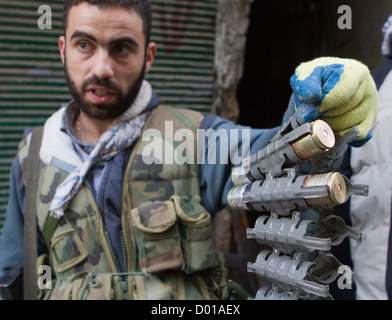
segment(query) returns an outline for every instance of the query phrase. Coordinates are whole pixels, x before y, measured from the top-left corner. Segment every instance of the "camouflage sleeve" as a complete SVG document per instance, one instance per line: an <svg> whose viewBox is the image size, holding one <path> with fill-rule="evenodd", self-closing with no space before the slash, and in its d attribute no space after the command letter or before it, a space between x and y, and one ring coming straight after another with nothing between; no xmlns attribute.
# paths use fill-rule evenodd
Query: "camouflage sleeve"
<svg viewBox="0 0 392 320"><path fill-rule="evenodd" d="M223 208L228 205L227 200L228 191L234 186L231 180L231 171L233 167L239 165L243 156L252 154L265 147L271 138L275 135L279 128L265 129L255 129L248 127L237 125L218 116L213 115L209 115L203 118L200 128L200 134L205 136L204 142L199 146L204 149L203 157L200 157L201 164L200 173L200 192L202 205L213 215Z"/></svg>

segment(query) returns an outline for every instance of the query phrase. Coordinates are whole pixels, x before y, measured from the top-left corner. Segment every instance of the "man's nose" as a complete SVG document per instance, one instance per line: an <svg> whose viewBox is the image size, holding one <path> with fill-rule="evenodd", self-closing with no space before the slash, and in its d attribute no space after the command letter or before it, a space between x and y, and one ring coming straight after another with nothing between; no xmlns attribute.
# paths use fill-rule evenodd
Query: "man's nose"
<svg viewBox="0 0 392 320"><path fill-rule="evenodd" d="M110 56L106 50L104 49L98 49L96 53L94 59L94 61L92 69L92 73L100 79L109 78L110 78L114 75L112 63Z"/></svg>

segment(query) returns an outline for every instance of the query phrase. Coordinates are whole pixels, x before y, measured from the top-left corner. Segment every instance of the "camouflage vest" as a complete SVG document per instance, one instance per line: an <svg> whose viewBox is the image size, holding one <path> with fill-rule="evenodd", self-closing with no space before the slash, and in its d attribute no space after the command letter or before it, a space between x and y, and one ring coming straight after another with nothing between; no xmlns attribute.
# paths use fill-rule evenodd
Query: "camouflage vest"
<svg viewBox="0 0 392 320"><path fill-rule="evenodd" d="M72 201L64 216L55 224L48 243L49 256L40 257L37 265L50 264L53 275L53 280L49 289L40 290L40 298L47 299L226 299L228 294L222 259L213 247L211 215L200 205L199 188L199 166L197 162L197 132L202 115L193 111L160 106L153 111L144 128L144 133L135 146L125 172L122 188L122 249L127 272L121 272L99 210L92 193L85 183ZM46 165L40 162L37 201L37 220L42 231L54 220L49 215L49 205L56 188L69 173L52 165ZM23 168L23 161L28 153L26 145L20 149L19 156ZM185 148L187 161L181 165L180 158L184 156ZM149 139L145 139L147 133L151 134ZM165 156L174 160L164 159Z"/></svg>

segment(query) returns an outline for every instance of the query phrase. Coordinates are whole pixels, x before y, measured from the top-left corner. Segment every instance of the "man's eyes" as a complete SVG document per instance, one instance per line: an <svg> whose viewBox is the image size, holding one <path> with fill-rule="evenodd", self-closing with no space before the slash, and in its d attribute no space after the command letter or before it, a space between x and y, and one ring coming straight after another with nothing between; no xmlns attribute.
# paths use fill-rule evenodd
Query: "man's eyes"
<svg viewBox="0 0 392 320"><path fill-rule="evenodd" d="M81 40L77 43L78 48L82 51L87 51L91 50L92 46L87 41Z"/></svg>
<svg viewBox="0 0 392 320"><path fill-rule="evenodd" d="M111 54L115 55L124 56L129 55L132 51L132 46L126 44L118 43L120 44L116 44L110 49ZM93 50L95 46L88 41L86 40L78 40L76 43L77 48L81 51L84 52L89 52Z"/></svg>
<svg viewBox="0 0 392 320"><path fill-rule="evenodd" d="M130 50L129 46L122 44L118 44L114 46L113 51L116 54L122 55L126 55L130 53L131 52L131 48Z"/></svg>

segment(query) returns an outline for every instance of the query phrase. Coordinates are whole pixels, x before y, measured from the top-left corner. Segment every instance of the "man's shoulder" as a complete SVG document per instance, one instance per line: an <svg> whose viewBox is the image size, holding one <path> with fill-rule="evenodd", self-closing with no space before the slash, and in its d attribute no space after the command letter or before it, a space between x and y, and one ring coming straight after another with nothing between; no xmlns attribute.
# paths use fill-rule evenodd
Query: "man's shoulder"
<svg viewBox="0 0 392 320"><path fill-rule="evenodd" d="M33 130L34 128L38 129L43 127L30 127L24 130L23 137L20 142L19 142L17 151L16 156L19 161L18 161L23 171L24 171L27 158L30 151L30 144ZM38 154L40 150L32 150L31 152Z"/></svg>
<svg viewBox="0 0 392 320"><path fill-rule="evenodd" d="M164 121L171 120L178 121L183 124L187 126L195 127L199 128L201 122L205 115L202 112L194 110L162 104L153 110L153 115L157 121Z"/></svg>
<svg viewBox="0 0 392 320"><path fill-rule="evenodd" d="M185 114L194 115L204 115L202 112L195 110L187 108L174 106L169 105L165 104L161 104L155 109L163 109L170 112L177 112Z"/></svg>
<svg viewBox="0 0 392 320"><path fill-rule="evenodd" d="M27 157L28 152L31 138L31 134L33 130L33 127L28 127L30 128L25 129L23 133L23 136L18 145L17 151L17 155L22 163L23 159Z"/></svg>

